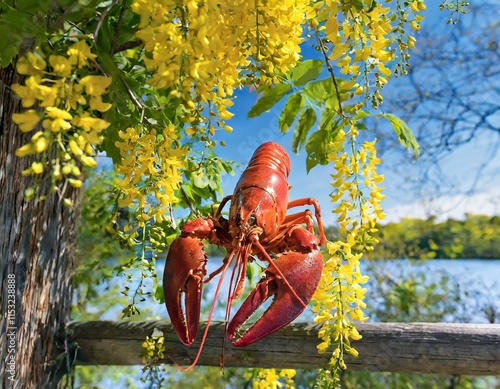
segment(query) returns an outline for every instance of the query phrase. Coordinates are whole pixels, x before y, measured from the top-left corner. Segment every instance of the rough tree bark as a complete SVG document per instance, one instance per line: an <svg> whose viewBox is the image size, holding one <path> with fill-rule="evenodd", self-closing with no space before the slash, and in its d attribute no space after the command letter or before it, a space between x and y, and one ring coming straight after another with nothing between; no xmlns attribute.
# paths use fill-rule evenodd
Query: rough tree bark
<svg viewBox="0 0 500 389"><path fill-rule="evenodd" d="M72 293L72 278L74 263L77 220L81 195L80 191L67 189L64 195L75 203L74 209L64 207L61 196L51 193L44 202L25 201L23 193L30 185L30 181L21 175L22 171L30 166L33 159L27 157L17 158L14 150L30 141L32 133L23 134L11 120L12 113L20 111L20 100L11 92L10 85L20 81L13 66L0 69L0 264L2 284L0 294L0 376L3 388L36 388L54 386L57 368L65 365L64 352L64 329L69 319ZM42 178L41 184L46 191L51 180Z"/></svg>

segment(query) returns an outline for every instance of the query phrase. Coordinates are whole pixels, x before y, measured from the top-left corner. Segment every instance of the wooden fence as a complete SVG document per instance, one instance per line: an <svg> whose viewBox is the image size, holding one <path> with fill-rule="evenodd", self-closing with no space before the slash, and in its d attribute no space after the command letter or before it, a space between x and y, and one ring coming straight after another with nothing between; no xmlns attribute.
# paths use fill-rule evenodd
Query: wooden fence
<svg viewBox="0 0 500 389"><path fill-rule="evenodd" d="M359 358L346 357L347 369L386 372L439 373L475 375L500 375L500 324L414 323L365 323L356 325L363 339L352 343L359 352ZM166 352L162 363L184 365L189 365L194 358L199 346L199 340L190 347L183 346L179 341L170 322L161 321L125 322L102 321L69 322L68 329L72 342L77 344L76 364L87 365L140 365L143 361L142 344L147 336L156 328L164 333ZM224 366L229 367L251 367L316 369L326 365L328 361L328 354L319 355L316 351L318 326L310 323L294 323L249 346L238 348L226 340L224 347ZM223 340L223 322L211 323L206 342L198 365L219 366ZM198 334L199 339L205 326L201 324Z"/></svg>

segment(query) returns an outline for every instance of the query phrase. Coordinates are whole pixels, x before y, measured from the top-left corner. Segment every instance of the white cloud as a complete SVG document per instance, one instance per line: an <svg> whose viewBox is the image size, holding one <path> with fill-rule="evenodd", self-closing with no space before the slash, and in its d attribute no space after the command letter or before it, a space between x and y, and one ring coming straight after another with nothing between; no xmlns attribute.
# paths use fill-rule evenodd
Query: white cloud
<svg viewBox="0 0 500 389"><path fill-rule="evenodd" d="M473 214L500 215L500 191L497 190L492 192L469 195L444 196L434 199L417 202L386 208L385 212L387 216L383 223L396 222L405 217L414 218L426 218L430 216L435 216L437 221L443 221L450 218L457 219L464 219L468 213Z"/></svg>

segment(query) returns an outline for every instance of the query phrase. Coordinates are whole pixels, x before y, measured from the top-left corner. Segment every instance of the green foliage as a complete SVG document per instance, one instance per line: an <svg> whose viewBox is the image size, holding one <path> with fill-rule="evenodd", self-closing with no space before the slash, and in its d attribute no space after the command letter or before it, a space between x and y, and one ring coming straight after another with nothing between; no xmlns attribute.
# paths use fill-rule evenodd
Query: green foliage
<svg viewBox="0 0 500 389"><path fill-rule="evenodd" d="M316 60L307 60L300 63L288 73L282 83L272 87L266 87L259 90L261 94L258 100L248 113L249 119L258 116L269 110L280 102L284 97L288 96L278 119L278 125L281 132L285 133L292 129L294 123L296 123L292 140L292 151L298 153L304 146L307 153L306 160L306 167L308 172L316 165L326 165L329 146L341 129L353 127L359 130L368 130L364 123L365 119L380 117L388 120L402 145L414 153L417 158L419 154L419 145L412 131L403 120L392 114L373 114L360 110L360 104L341 104L351 98L342 89L344 81L333 76L315 81L321 75L322 61ZM319 125L317 129L311 132L315 125ZM360 99L353 99L354 103Z"/></svg>
<svg viewBox="0 0 500 389"><path fill-rule="evenodd" d="M404 219L398 223L392 223L385 225L379 226L380 231L378 236L380 243L371 251L366 254L367 258L387 259L410 258L418 259L441 258L447 258L496 259L500 258L500 242L498 238L500 231L500 217L469 214L464 221L450 219L441 223L436 223L434 216L426 220L416 219Z"/></svg>
<svg viewBox="0 0 500 389"><path fill-rule="evenodd" d="M441 11L446 10L451 12L451 16L447 21L448 24L452 23L453 24L457 24L460 14L465 14L467 11L467 7L471 4L466 0L445 0L440 3L439 8Z"/></svg>
<svg viewBox="0 0 500 389"><path fill-rule="evenodd" d="M305 60L291 70L289 75L291 80L295 86L303 86L309 82L316 79L321 73L323 66L323 61L319 60Z"/></svg>
<svg viewBox="0 0 500 389"><path fill-rule="evenodd" d="M392 261L383 262L377 261L370 264L368 271L370 278L367 315L373 320L407 322L418 321L435 322L446 321L465 322L481 320L496 321L497 317L495 302L500 297L493 294L488 299L484 290L477 290L446 274L439 276L414 268L411 262L397 264ZM82 320L99 319L105 317L118 319L121 315L121 309L128 303L127 297L119 294L119 287L114 277L124 263L134 257L135 253L115 240L114 235L103 228L109 218L115 218L117 224L125 223L127 215L123 209L116 212L114 192L108 190L113 176L99 174L91 177L85 191L84 216L81 227L79 245L81 264L75 278L76 286L79 296L71 318ZM174 366L159 366L144 372L138 367L102 367L78 366L73 375L67 378L80 388L104 388L110 385L130 388L142 387L139 378L156 387L181 387L191 388L206 387L215 388L238 387L250 387L259 375L259 369L226 369L223 376L218 367L199 367L188 373L180 374ZM438 375L398 374L347 371L341 377L341 385L345 388L450 388L486 388L493 382L490 378ZM470 227L462 234L494 241L498 233L498 218L470 215L465 222L448 221L447 228L456 232L462 229L456 227L462 224ZM317 381L318 371L298 370L294 380L297 387L330 386L331 378L325 370L326 377ZM413 221L413 225L399 225L400 229L416 236L423 234L434 226L433 220L425 221ZM141 319L159 319L158 312L164 308L158 305L158 310L149 304L149 308L141 308ZM326 234L329 240L338 240L338 231L334 226L326 227ZM472 225L478 232L472 232Z"/></svg>
<svg viewBox="0 0 500 389"><path fill-rule="evenodd" d="M383 114L379 116L387 118L390 122L402 145L413 151L416 157L420 156L419 155L419 146L417 141L412 131L404 121L392 114Z"/></svg>
<svg viewBox="0 0 500 389"><path fill-rule="evenodd" d="M9 38L7 39L2 39L0 43L0 67L4 67L8 66L19 52L22 43L24 39L31 39L43 35L43 31L39 23L34 22L40 17L40 12L46 12L49 7L49 2L32 0L25 0L21 1L0 1L0 36Z"/></svg>
<svg viewBox="0 0 500 389"><path fill-rule="evenodd" d="M179 207L187 208L191 206L201 213L211 213L210 205L201 205L205 200L209 200L214 204L218 202L217 195L222 197L223 193L220 184L221 175L228 174L234 175L233 162L223 160L216 155L212 150L206 149L199 153L192 152L193 157L188 160L187 167L184 174L185 178L183 186L184 192L187 196L187 200L184 196L179 196L180 200Z"/></svg>
<svg viewBox="0 0 500 389"><path fill-rule="evenodd" d="M259 90L263 92L256 104L250 109L248 113L248 117L251 118L256 117L267 111L280 101L285 94L291 89L291 85L287 84L279 84L274 87L265 87Z"/></svg>
<svg viewBox="0 0 500 389"><path fill-rule="evenodd" d="M370 284L371 288L367 304L369 308L368 313L372 321L391 322L466 322L492 322L487 312L496 306L489 301L488 295L489 291L465 283L461 280L446 274L430 273L418 266L418 262L399 262L389 261L373 261L369 266ZM342 376L342 388L374 388L378 389L393 388L400 389L415 388L458 388L462 389L477 388L493 388L497 379L490 377L474 377L457 375L433 374L418 374L363 372L347 371ZM494 291L490 301L499 301L498 291Z"/></svg>
<svg viewBox="0 0 500 389"><path fill-rule="evenodd" d="M86 187L80 224L80 232L78 238L78 256L80 260L73 281L75 286L76 304L73 308L72 317L78 320L89 319L97 320L107 311L125 304L125 298L117 295L118 289L117 285L110 287L109 282L115 277L120 266L126 262L128 257L132 255L132 251L125 245L119 242L111 229L105 227L112 221L117 225L123 222L127 215L124 210L117 210L115 194L111 191L113 177L107 173L93 174L89 179ZM100 302L102 311L97 312L88 307ZM108 294L108 298L101 300L103 288Z"/></svg>
<svg viewBox="0 0 500 389"><path fill-rule="evenodd" d="M301 93L296 93L291 95L290 95L284 107L282 112L279 117L278 122L279 128L282 133L286 133L290 129L294 122L296 118L297 114L301 109L304 103L304 99Z"/></svg>

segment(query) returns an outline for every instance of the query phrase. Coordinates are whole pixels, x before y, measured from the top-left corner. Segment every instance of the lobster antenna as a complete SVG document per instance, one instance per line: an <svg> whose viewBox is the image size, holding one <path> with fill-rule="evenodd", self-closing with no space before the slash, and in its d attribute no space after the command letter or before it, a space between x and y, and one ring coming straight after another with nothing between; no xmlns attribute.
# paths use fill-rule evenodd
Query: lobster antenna
<svg viewBox="0 0 500 389"><path fill-rule="evenodd" d="M308 308L307 303L305 303L295 291L281 271L274 263L274 262L270 257L263 246L261 244L257 236L256 235L252 235L252 243L257 246L257 247L263 254L266 258L266 259L273 268L281 278L285 284L290 290L292 294L301 304L304 308L304 309Z"/></svg>
<svg viewBox="0 0 500 389"><path fill-rule="evenodd" d="M236 294L239 293L241 280L244 280L244 278L247 266L246 266L249 254L251 249L251 245L244 245L239 247L237 256L236 263L231 274L230 284L228 290L228 302L226 308L224 334L222 345L221 360L221 367L223 372L224 365L223 367L225 345L227 332L232 305ZM234 283L235 276L236 274L236 283Z"/></svg>

